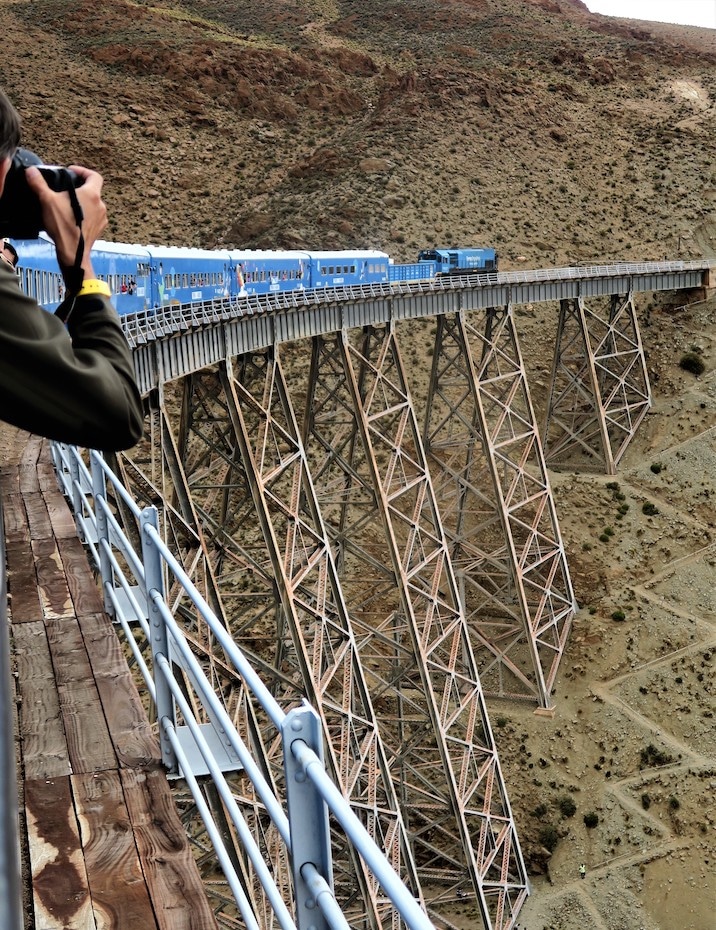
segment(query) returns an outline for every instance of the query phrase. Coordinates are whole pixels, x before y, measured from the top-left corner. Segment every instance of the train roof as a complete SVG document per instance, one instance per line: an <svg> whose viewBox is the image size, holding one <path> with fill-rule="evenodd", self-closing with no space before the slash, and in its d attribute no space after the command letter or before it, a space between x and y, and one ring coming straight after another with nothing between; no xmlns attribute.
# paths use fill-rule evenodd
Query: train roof
<svg viewBox="0 0 716 930"><path fill-rule="evenodd" d="M310 250L308 253L311 258L321 259L338 258L366 258L364 259L374 258L389 259L387 253L377 250L365 250L357 249L355 250L328 250L316 251Z"/></svg>
<svg viewBox="0 0 716 930"><path fill-rule="evenodd" d="M271 259L302 260L306 261L309 257L309 253L305 251L295 250L276 250L254 249L238 249L228 249L231 259L252 260L267 260Z"/></svg>
<svg viewBox="0 0 716 930"><path fill-rule="evenodd" d="M114 254L118 254L147 257L148 247L137 244L131 244L102 240L96 240L93 245L93 250L105 252Z"/></svg>
<svg viewBox="0 0 716 930"><path fill-rule="evenodd" d="M229 256L228 250L213 250L190 247L166 246L158 246L150 244L146 246L146 250L153 257L164 260L169 259L200 259L208 261L226 261Z"/></svg>

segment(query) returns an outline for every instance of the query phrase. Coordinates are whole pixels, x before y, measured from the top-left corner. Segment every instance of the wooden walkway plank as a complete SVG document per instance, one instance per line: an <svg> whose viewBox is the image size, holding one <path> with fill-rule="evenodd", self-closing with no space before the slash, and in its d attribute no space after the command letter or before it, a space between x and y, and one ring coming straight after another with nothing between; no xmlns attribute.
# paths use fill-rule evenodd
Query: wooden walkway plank
<svg viewBox="0 0 716 930"><path fill-rule="evenodd" d="M24 785L26 818L33 891L35 930L87 930L96 926L93 919L85 862L80 842L69 775L52 779L26 780Z"/></svg>
<svg viewBox="0 0 716 930"><path fill-rule="evenodd" d="M73 616L68 619L46 620L49 646L55 671L55 677L72 769L73 773L96 772L116 768L117 761L94 679L92 669L78 622Z"/></svg>
<svg viewBox="0 0 716 930"><path fill-rule="evenodd" d="M25 778L32 780L68 775L71 770L61 710L45 628L41 621L13 626L13 642L17 673L17 688L19 699L19 722Z"/></svg>
<svg viewBox="0 0 716 930"><path fill-rule="evenodd" d="M9 605L12 623L33 622L42 618L43 614L36 578L34 574L34 563L32 550L28 541L27 545L8 545L6 549L7 577L7 583L9 598Z"/></svg>
<svg viewBox="0 0 716 930"><path fill-rule="evenodd" d="M86 614L95 614L103 611L104 607L99 589L91 573L88 562L88 555L76 535L71 538L58 540L59 550L66 579L76 614L80 617Z"/></svg>
<svg viewBox="0 0 716 930"><path fill-rule="evenodd" d="M41 602L43 606L43 615L49 619L74 617L74 609L58 548L53 537L47 538L37 538L33 537L31 545L35 561L35 567Z"/></svg>
<svg viewBox="0 0 716 930"><path fill-rule="evenodd" d="M89 614L80 617L79 621L110 734L120 765L128 768L147 767L157 767L161 765L161 754L158 739L147 719L141 700L115 631L105 614Z"/></svg>
<svg viewBox="0 0 716 930"><path fill-rule="evenodd" d="M216 930L216 921L203 890L186 883L187 872L196 868L186 841L185 832L176 810L165 775L159 771L139 772L123 769L120 773L140 857L145 875L155 907L160 930Z"/></svg>
<svg viewBox="0 0 716 930"><path fill-rule="evenodd" d="M93 905L98 926L105 930L156 930L157 925L138 855L120 778L116 772L104 772L97 775L86 774L71 777L80 824L82 841Z"/></svg>

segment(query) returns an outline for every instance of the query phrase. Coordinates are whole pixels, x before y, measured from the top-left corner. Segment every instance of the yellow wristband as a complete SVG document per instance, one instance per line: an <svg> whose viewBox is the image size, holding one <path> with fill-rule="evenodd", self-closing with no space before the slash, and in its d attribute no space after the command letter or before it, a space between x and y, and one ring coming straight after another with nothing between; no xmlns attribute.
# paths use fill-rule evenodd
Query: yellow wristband
<svg viewBox="0 0 716 930"><path fill-rule="evenodd" d="M88 279L83 281L82 287L78 292L76 296L92 295L96 294L111 297L111 289L107 283L98 279Z"/></svg>

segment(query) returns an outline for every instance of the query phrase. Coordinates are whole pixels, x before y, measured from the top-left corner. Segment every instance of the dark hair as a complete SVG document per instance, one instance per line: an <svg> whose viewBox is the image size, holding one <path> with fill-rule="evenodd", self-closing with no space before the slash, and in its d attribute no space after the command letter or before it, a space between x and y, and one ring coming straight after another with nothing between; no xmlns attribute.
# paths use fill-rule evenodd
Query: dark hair
<svg viewBox="0 0 716 930"><path fill-rule="evenodd" d="M0 161L13 155L20 143L21 135L21 121L19 115L5 93L0 88Z"/></svg>

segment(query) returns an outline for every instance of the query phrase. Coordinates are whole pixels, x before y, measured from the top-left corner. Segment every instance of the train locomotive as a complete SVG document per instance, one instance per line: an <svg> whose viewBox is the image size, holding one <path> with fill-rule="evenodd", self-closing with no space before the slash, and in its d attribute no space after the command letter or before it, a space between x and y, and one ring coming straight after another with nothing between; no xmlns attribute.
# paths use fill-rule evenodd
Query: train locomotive
<svg viewBox="0 0 716 930"><path fill-rule="evenodd" d="M212 250L171 246L133 245L98 240L92 250L92 262L96 276L110 285L112 302L120 316L167 307L270 294L296 290L333 289L410 280L430 280L444 275L467 274L489 274L497 271L497 256L494 249L430 249L419 253L417 263L394 263L386 253L378 250L291 251L230 249ZM63 282L57 266L54 244L45 235L29 240L11 240L19 254L18 273L22 289L50 311L55 311L64 297Z"/></svg>

